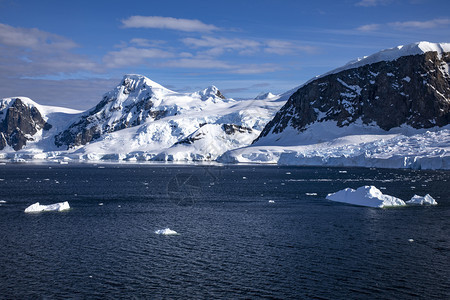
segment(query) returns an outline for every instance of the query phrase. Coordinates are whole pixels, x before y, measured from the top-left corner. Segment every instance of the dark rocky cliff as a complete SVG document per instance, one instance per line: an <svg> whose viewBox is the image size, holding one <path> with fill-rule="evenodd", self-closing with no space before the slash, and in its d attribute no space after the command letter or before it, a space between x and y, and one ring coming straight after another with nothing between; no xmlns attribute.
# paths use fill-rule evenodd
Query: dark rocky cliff
<svg viewBox="0 0 450 300"><path fill-rule="evenodd" d="M33 140L32 136L42 129L46 130L51 128L51 125L46 122L37 108L33 106L26 105L20 98L17 98L12 100L9 104L5 103L0 108L0 118L2 121L0 123L0 151L8 145L17 151L21 149L26 145L27 141ZM5 117L1 119L2 115Z"/></svg>
<svg viewBox="0 0 450 300"><path fill-rule="evenodd" d="M364 124L377 124L380 128L387 130L405 124L415 128L428 128L436 126L444 126L450 123L450 78L448 72L450 60L450 53L426 52L419 55L404 56L392 61L382 61L324 76L310 82L297 90L275 116L273 120L269 122L255 142L270 133L281 133L287 126L291 126L300 132L305 130L309 124L330 120L335 121L339 127L347 126L360 118Z"/></svg>

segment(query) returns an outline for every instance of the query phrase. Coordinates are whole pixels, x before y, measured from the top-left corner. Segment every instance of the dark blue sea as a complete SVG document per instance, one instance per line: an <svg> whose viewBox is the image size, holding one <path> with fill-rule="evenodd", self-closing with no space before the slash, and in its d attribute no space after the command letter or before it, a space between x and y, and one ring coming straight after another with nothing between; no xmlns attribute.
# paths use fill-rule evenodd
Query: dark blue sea
<svg viewBox="0 0 450 300"><path fill-rule="evenodd" d="M260 298L297 299L450 299L450 172L351 168L284 167L272 166L232 166L120 164L70 164L66 165L8 164L0 166L0 299L162 299L256 299ZM357 188L364 185L375 185L385 193L408 201L414 194L423 195L429 193L439 202L437 206L378 209L348 205L325 200L326 195L347 187ZM72 209L62 212L24 213L24 209L34 203L49 204L68 201ZM175 230L179 235L158 235L154 231L167 228Z"/></svg>

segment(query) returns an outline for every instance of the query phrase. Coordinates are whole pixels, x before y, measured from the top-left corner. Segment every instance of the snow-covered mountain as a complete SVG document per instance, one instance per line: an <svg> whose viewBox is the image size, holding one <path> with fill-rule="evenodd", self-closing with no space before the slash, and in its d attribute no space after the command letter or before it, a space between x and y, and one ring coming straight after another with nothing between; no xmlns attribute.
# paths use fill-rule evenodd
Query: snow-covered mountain
<svg viewBox="0 0 450 300"><path fill-rule="evenodd" d="M450 44L420 43L388 49L367 57L353 61L342 67L316 77L299 87L279 95L264 93L251 100L235 100L227 98L214 86L192 93L180 93L172 91L141 75L126 75L117 87L104 95L98 105L84 112L61 108L40 105L25 97L0 99L0 159L114 160L199 161L270 163L301 165L332 165L450 169Z"/></svg>
<svg viewBox="0 0 450 300"><path fill-rule="evenodd" d="M410 45L395 47L355 61L311 80L299 88L266 126L260 135L250 147L235 150L225 153L219 160L225 162L258 162L306 165L340 165L429 168L450 168L450 95L450 79L449 75L450 53L450 44L436 44L425 42L421 42Z"/></svg>
<svg viewBox="0 0 450 300"><path fill-rule="evenodd" d="M278 95L273 99L247 100L238 101L225 98L216 87L211 86L203 90L187 94L174 92L140 75L126 75L115 89L105 94L99 104L93 108L84 112L72 111L53 109L51 114L49 107L41 106L28 99L26 101L33 110L34 114L30 112L23 115L43 116L32 123L34 130L25 132L28 143L22 142L21 146L13 149L5 147L0 157L9 158L94 159L133 160L213 160L228 150L248 145L258 136L265 124L269 121L284 102L278 100ZM9 134L9 130L1 130L2 134L0 138ZM4 99L2 103L8 103L13 100ZM17 103L26 98L18 98Z"/></svg>

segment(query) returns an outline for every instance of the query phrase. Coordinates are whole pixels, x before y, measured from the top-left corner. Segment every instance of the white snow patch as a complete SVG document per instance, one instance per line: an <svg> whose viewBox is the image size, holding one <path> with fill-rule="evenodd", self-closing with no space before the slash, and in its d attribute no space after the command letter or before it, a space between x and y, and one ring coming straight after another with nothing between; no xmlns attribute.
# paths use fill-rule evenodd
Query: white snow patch
<svg viewBox="0 0 450 300"><path fill-rule="evenodd" d="M66 201L62 202L48 205L40 205L39 201L27 207L24 212L27 213L32 213L46 211L62 211L70 209L70 204Z"/></svg>
<svg viewBox="0 0 450 300"><path fill-rule="evenodd" d="M326 199L333 201L346 203L355 205L371 207L380 208L396 206L402 206L406 205L404 201L398 198L388 195L383 194L381 191L374 186L362 186L355 190L350 188L347 188L338 192L327 195Z"/></svg>

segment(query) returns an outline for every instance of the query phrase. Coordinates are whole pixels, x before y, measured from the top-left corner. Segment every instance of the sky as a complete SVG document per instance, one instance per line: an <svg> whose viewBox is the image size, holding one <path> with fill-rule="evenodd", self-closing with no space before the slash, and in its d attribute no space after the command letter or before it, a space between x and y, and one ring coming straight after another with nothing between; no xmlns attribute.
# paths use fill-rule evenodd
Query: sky
<svg viewBox="0 0 450 300"><path fill-rule="evenodd" d="M26 96L41 104L67 107L84 110L95 106L104 94L118 85L125 74L141 74L170 89L180 92L194 92L215 84L225 96L236 99L251 99L264 92L282 93L302 84L312 78L345 64L350 61L385 49L420 41L450 42L450 0L348 0L340 1L258 0L220 1L184 0L180 1L166 0L52 1L48 0L28 1L0 0L0 98Z"/></svg>

